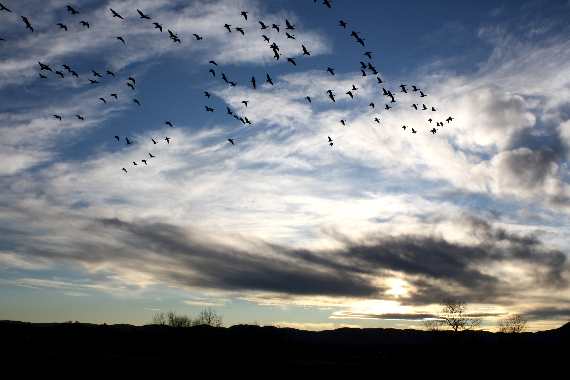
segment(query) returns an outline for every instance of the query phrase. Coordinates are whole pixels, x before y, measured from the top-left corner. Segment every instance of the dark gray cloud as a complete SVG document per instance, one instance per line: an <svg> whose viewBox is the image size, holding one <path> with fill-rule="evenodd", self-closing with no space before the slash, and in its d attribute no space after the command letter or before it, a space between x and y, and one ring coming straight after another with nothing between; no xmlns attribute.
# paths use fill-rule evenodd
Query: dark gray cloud
<svg viewBox="0 0 570 380"><path fill-rule="evenodd" d="M560 289L567 287L568 266L563 252L545 248L537 235L514 234L477 218L465 217L459 221L468 226L479 243L472 245L453 243L439 237L415 236L380 237L366 244L344 242L346 246L341 249L325 251L298 250L260 242L244 241L236 246L205 239L199 232L164 223L140 222L128 222L117 219L101 219L78 224L79 230L72 233L72 238L53 241L49 236L30 236L20 231L4 230L7 234L0 242L11 242L12 250L20 254L86 264L111 263L112 267L149 274L159 282L182 287L198 287L240 292L253 291L293 295L346 296L364 298L394 298L378 285L377 278L389 277L392 272L402 273L414 289L400 302L413 305L431 304L458 297L467 302L508 302L527 289L515 288L504 279L489 274L485 267L497 263L516 262L528 264L532 269L528 283L533 287Z"/></svg>
<svg viewBox="0 0 570 380"><path fill-rule="evenodd" d="M560 308L552 307L545 307L543 308L539 308L528 311L525 313L525 317L531 320L541 320L564 319L570 319L570 307L564 307Z"/></svg>

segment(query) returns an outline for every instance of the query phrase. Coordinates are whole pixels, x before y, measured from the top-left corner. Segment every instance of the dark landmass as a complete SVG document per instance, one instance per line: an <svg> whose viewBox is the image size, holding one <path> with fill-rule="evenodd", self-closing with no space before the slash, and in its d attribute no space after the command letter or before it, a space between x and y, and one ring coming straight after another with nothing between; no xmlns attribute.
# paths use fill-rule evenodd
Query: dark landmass
<svg viewBox="0 0 570 380"><path fill-rule="evenodd" d="M446 331L434 332L388 329L339 329L331 331L313 332L284 328L239 325L226 328L199 326L188 328L175 328L163 326L99 325L75 323L32 323L0 321L1 357L5 363L21 360L31 363L47 363L60 365L80 363L98 367L109 365L125 365L141 368L151 365L185 364L216 369L249 368L351 370L371 369L376 370L419 371L423 368L441 368L443 376L451 367L480 371L501 366L503 373L514 369L519 373L527 368L546 368L565 367L570 346L570 323L553 330L532 333L508 334L473 331L455 333Z"/></svg>

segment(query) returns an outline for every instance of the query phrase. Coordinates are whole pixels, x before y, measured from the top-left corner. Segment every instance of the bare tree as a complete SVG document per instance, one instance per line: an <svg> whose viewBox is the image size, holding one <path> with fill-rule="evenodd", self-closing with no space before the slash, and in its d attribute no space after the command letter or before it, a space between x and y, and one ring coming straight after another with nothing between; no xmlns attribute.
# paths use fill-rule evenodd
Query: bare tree
<svg viewBox="0 0 570 380"><path fill-rule="evenodd" d="M499 331L503 333L519 333L523 332L526 328L527 321L519 314L514 314L498 322Z"/></svg>
<svg viewBox="0 0 570 380"><path fill-rule="evenodd" d="M154 314L152 320L152 324L159 325L167 325L167 321L166 314L161 312L158 312Z"/></svg>
<svg viewBox="0 0 570 380"><path fill-rule="evenodd" d="M430 331L440 331L443 326L445 322L441 320L437 319L427 319L429 320L424 320L423 323L425 330Z"/></svg>
<svg viewBox="0 0 570 380"><path fill-rule="evenodd" d="M471 318L466 312L466 304L460 301L452 300L453 301L448 301L442 305L443 307L439 318L446 325L456 332L458 331L469 330L476 328L481 324L481 318Z"/></svg>
<svg viewBox="0 0 570 380"><path fill-rule="evenodd" d="M193 325L206 325L216 327L220 327L223 325L221 316L217 314L214 310L210 308L205 308L207 309L202 310L196 319L193 320Z"/></svg>
<svg viewBox="0 0 570 380"><path fill-rule="evenodd" d="M177 315L174 311L170 311L166 313L156 313L153 317L153 321L152 319L153 324L174 327L188 327L192 326L192 320L188 316L182 315Z"/></svg>

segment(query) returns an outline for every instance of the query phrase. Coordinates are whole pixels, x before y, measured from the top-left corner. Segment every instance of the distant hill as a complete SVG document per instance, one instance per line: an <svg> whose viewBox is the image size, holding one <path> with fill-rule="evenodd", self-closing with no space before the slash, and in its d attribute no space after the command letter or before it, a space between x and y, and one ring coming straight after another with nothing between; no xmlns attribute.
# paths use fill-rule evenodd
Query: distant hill
<svg viewBox="0 0 570 380"><path fill-rule="evenodd" d="M243 366L251 365L269 367L284 366L288 368L333 369L367 368L400 369L410 365L417 366L451 363L455 365L481 363L485 365L509 363L518 366L546 363L551 367L553 363L565 363L570 341L570 323L554 330L513 335L478 331L456 333L387 329L353 329L345 328L328 331L314 332L283 328L241 325L224 328L202 326L180 329L161 326L100 325L73 323L32 323L0 321L1 357L7 362L24 359L35 362L108 364L143 365L150 363L190 361L204 365L216 365L220 363Z"/></svg>

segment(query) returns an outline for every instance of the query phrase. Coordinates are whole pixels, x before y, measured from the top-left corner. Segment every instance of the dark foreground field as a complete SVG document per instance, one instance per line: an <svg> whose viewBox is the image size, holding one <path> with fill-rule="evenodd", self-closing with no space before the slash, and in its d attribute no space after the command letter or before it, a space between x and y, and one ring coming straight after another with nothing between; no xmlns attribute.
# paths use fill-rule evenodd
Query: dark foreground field
<svg viewBox="0 0 570 380"><path fill-rule="evenodd" d="M496 365L502 366L502 373L512 368L519 373L527 368L566 368L570 352L570 323L558 329L540 332L508 335L484 332L466 332L460 333L386 329L340 329L332 331L312 332L283 328L248 326L235 326L228 328L216 328L205 326L180 329L161 326L99 325L73 323L65 324L37 324L3 321L0 324L0 336L2 348L2 361L7 364L21 360L39 365L83 364L98 367L109 365L132 366L139 369L149 366L176 364L219 370L239 367L260 368L352 369L395 370L402 372L430 367L441 367L442 375L452 368L464 367L466 372L474 370L495 372Z"/></svg>

